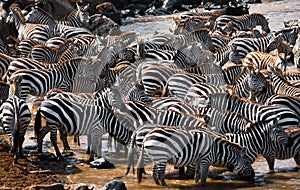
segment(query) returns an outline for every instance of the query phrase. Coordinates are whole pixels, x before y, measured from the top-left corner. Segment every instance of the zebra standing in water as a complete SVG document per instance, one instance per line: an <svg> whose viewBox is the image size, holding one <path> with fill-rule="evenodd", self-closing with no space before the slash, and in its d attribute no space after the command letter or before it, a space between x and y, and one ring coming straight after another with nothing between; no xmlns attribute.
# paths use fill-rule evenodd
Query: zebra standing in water
<svg viewBox="0 0 300 190"><path fill-rule="evenodd" d="M285 146L292 139L288 135L283 129L283 128L279 126L276 119L269 122L257 122L250 124L251 126L247 129L246 133L238 134L225 134L225 138L232 142L237 143L248 148L248 154L251 160L251 163L253 163L257 157L258 154L262 154L266 159L268 163L270 171L274 171L274 164L276 156L278 146Z"/></svg>
<svg viewBox="0 0 300 190"><path fill-rule="evenodd" d="M25 137L25 133L29 124L31 120L31 114L28 106L26 102L22 99L20 99L20 90L21 86L20 85L22 77L16 77L13 82L10 86L9 98L1 105L0 110L0 120L3 125L4 131L7 132L10 139L11 147L11 152L13 152L14 158L13 163L17 163L19 157L23 157L22 147Z"/></svg>
<svg viewBox="0 0 300 190"><path fill-rule="evenodd" d="M99 156L101 155L101 140L103 134L108 133L112 136L116 138L119 142L125 145L129 144L130 138L133 131L122 125L112 111L112 110L103 108L100 106L84 104L80 104L76 102L69 99L52 97L50 99L43 101L38 112L46 121L46 126L40 129L38 133L38 151L42 153L42 143L43 139L48 132L50 132L50 138L53 145L55 149L56 155L59 159L63 159L61 154L57 145L57 130L62 129L65 133L73 135L90 135L91 139L89 146L91 149L89 161L94 161L94 152ZM36 127L39 128L41 127L40 117L36 117Z"/></svg>
<svg viewBox="0 0 300 190"><path fill-rule="evenodd" d="M208 172L210 165L219 166L223 166L227 164L233 164L237 173L241 174L245 177L250 178L254 178L254 172L249 161L249 159L246 155L246 148L243 148L237 144L229 142L221 137L202 130L196 130L188 131L185 129L179 129L176 127L162 127L153 129L150 133L148 133L143 141L142 151L137 164L138 169L137 174L138 183L140 183L142 179L142 174L144 166L144 157L146 153L149 156L153 163L153 178L156 184L167 185L165 181L165 171L167 162L170 161L176 166L181 167L192 164L196 164L196 168L195 181L198 182L201 173L201 181L202 185L205 185Z"/></svg>

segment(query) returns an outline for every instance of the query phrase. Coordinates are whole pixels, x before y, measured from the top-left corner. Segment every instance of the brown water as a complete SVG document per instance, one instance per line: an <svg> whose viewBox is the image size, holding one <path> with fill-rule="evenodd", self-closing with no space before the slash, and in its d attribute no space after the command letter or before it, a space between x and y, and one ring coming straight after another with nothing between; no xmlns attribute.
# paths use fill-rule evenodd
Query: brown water
<svg viewBox="0 0 300 190"><path fill-rule="evenodd" d="M95 188L99 189L108 182L115 178L117 178L124 182L128 190L147 190L164 188L165 190L198 189L272 189L300 189L300 170L295 168L296 165L293 159L283 160L276 160L275 165L275 174L268 174L268 167L264 158L258 157L253 166L256 174L254 182L247 182L238 180L234 174L217 168L210 168L210 174L205 187L201 187L200 183L195 183L194 180L183 180L178 178L176 169L175 171L172 166L168 166L167 171L167 181L168 187L157 186L153 181L151 175L151 165L146 167L147 174L140 185L137 184L136 178L131 172L128 176L124 176L126 169L126 160L127 155L124 152L116 155L113 150L109 150L105 144L103 150L104 154L107 159L115 164L116 168L107 170L90 168L90 166L77 160L88 159L88 155L85 154L86 142L85 137L81 137L81 146L79 147L70 139L71 150L74 152L75 156L69 157L70 163L65 169L71 171L73 167L79 168L82 172L69 175L70 180L76 183L83 183ZM283 1L266 1L262 4L250 5L250 13L256 12L264 14L269 18L270 28L274 31L283 27L283 21L300 18L300 0ZM146 38L156 33L172 34L169 30L173 28L173 24L171 16L166 17L139 19L141 21L121 27L122 31L134 30L140 33L142 38ZM36 144L36 142L28 138L33 135L31 131L27 131L26 140L25 144ZM54 152L48 136L46 136L44 152L47 147L50 151ZM108 143L105 139L103 142Z"/></svg>

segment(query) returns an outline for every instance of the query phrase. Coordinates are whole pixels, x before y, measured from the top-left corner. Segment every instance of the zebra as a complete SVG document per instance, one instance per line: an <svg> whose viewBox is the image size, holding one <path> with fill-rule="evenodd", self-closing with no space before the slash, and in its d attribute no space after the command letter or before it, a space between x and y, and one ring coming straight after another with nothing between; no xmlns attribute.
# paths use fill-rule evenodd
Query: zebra
<svg viewBox="0 0 300 190"><path fill-rule="evenodd" d="M142 125L146 123L161 124L161 125L176 126L195 127L207 127L204 122L201 116L197 117L189 114L184 114L172 111L164 110L159 110L152 107L144 103L135 101L127 101L129 102L125 102L125 106L126 110L120 110L120 114L126 115L130 120L131 118L134 128L138 128Z"/></svg>
<svg viewBox="0 0 300 190"><path fill-rule="evenodd" d="M0 76L3 82L4 80L5 82L5 78L4 76L7 71L9 66L12 61L16 59L16 58L9 56L3 53L0 53Z"/></svg>
<svg viewBox="0 0 300 190"><path fill-rule="evenodd" d="M53 49L58 49L63 45L69 42L65 39L61 37L55 36L53 37L52 37L45 42L45 45L48 47L55 48Z"/></svg>
<svg viewBox="0 0 300 190"><path fill-rule="evenodd" d="M294 57L293 62L294 60L294 66L295 64L296 68L300 68L300 36L298 33L297 38L295 42L295 44L292 50L293 55Z"/></svg>
<svg viewBox="0 0 300 190"><path fill-rule="evenodd" d="M10 12L6 19L6 22L11 23L15 23L15 26L18 32L18 38L19 40L28 39L32 39L43 43L47 41L50 37L51 31L50 32L50 28L48 25L36 24L26 23L25 18L19 7L11 7L10 10Z"/></svg>
<svg viewBox="0 0 300 190"><path fill-rule="evenodd" d="M195 30L189 33L190 38L192 38L192 41L195 41L200 43L203 44L205 50L209 50L209 51L213 52L215 51L214 46L211 39L209 32L210 32L209 29L204 28L200 28L200 29Z"/></svg>
<svg viewBox="0 0 300 190"><path fill-rule="evenodd" d="M234 134L241 133L245 133L247 129L247 128L252 122L245 117L239 114L234 112L228 111L219 110L211 108L210 111L208 111L204 120L210 127L211 125L211 130L213 130L220 134L232 133Z"/></svg>
<svg viewBox="0 0 300 190"><path fill-rule="evenodd" d="M226 84L229 85L234 85L237 77L242 73L243 69L244 68L240 65L232 65L234 66L229 66L222 69L222 71L224 78Z"/></svg>
<svg viewBox="0 0 300 190"><path fill-rule="evenodd" d="M229 43L231 39L229 37L221 35L217 35L211 34L211 40L214 46L215 51L217 51L221 48L225 46Z"/></svg>
<svg viewBox="0 0 300 190"><path fill-rule="evenodd" d="M51 47L49 47L43 44L39 44L32 47L30 52L29 57L39 62L41 62L49 64L56 64L59 60L62 53L63 52L69 47L65 46L64 46L58 49L55 49Z"/></svg>
<svg viewBox="0 0 300 190"><path fill-rule="evenodd" d="M265 77L260 71L260 70L255 69L251 66L245 68L244 69L241 73L235 80L236 81L234 85L232 86L231 87L232 92L231 94L236 96L240 98L246 98L251 101L261 103L265 102L264 101L260 95L261 94L265 92L265 90L269 84Z"/></svg>
<svg viewBox="0 0 300 190"><path fill-rule="evenodd" d="M105 87L104 88L92 94L90 93L75 93L62 91L59 89L54 89L48 92L47 95L46 99L51 99L52 97L66 99L76 102L83 105L90 105L99 106L102 108L109 109L113 109L113 106L118 107L118 105L115 101L117 90L116 92L113 88ZM131 123L125 122L123 117L115 112L115 115L118 115L118 119L124 127L130 128L132 127ZM67 141L66 133L61 133L61 138L64 143L64 148L65 150L69 150L70 148ZM78 146L80 144L79 140L78 135L75 135L75 139L77 139ZM90 153L90 148L88 145L87 152L88 153Z"/></svg>
<svg viewBox="0 0 300 190"><path fill-rule="evenodd" d="M127 175L130 171L131 165L134 173L134 149L136 149L138 154L142 153L141 152L141 148L143 143L143 140L147 134L153 130L153 129L162 127L169 126L169 125L162 125L150 123L148 123L140 126L134 131L131 137L128 153L128 161L127 170L125 175ZM170 126L180 129L191 130L196 128L194 127L188 127L188 128L180 126ZM147 159L146 156L145 159Z"/></svg>
<svg viewBox="0 0 300 190"><path fill-rule="evenodd" d="M177 69L172 69L168 67L162 66L151 66L147 68L142 70L141 78L140 81L144 88L145 93L150 96L154 96L156 95L161 96L165 96L167 95L166 86L168 79L175 74L181 71Z"/></svg>
<svg viewBox="0 0 300 190"><path fill-rule="evenodd" d="M11 148L11 152L13 153L14 157L13 163L16 164L19 157L24 158L22 146L25 139L25 133L29 124L31 121L31 113L27 104L25 100L19 98L20 84L22 77L17 77L19 78L15 78L10 86L8 99L1 105L0 110L0 120L3 126L4 131L8 134L10 140Z"/></svg>
<svg viewBox="0 0 300 190"><path fill-rule="evenodd" d="M70 84L70 81L74 78L76 74L86 74L86 70L88 59L80 57L81 58L75 58L65 62L59 66L55 68L51 69L21 69L15 72L11 75L10 79L17 77L22 76L23 78L21 82L22 89L20 98L24 99L30 94L34 96L41 96L46 94L50 90L54 88L59 88L63 90L67 90Z"/></svg>
<svg viewBox="0 0 300 190"><path fill-rule="evenodd" d="M19 57L23 57L25 58L29 57L30 52L33 46L34 47L35 45L42 44L41 42L31 39L26 38L26 39L21 40L18 45L18 55Z"/></svg>
<svg viewBox="0 0 300 190"><path fill-rule="evenodd" d="M72 22L60 22L56 21L53 17L46 12L39 8L33 8L29 14L28 12L28 22L38 23L46 25L50 28L52 36L61 35L59 36L63 37L67 39L71 39L70 38L82 35L91 34L91 31L90 31L86 28L83 27L88 23L89 19L88 13L86 11L84 12L75 10L74 13L70 14L72 19L71 18Z"/></svg>
<svg viewBox="0 0 300 190"><path fill-rule="evenodd" d="M3 53L1 54L5 53L5 46L1 38L0 39L0 53Z"/></svg>
<svg viewBox="0 0 300 190"><path fill-rule="evenodd" d="M214 54L215 59L214 62L220 66L222 67L223 66L229 61L230 61L235 64L240 64L241 62L241 58L237 50L237 47L234 45L227 46L227 45L220 48Z"/></svg>
<svg viewBox="0 0 300 190"><path fill-rule="evenodd" d="M298 114L300 113L300 98L298 97L292 96L290 95L274 94L266 100L265 105L274 105L287 107L293 111Z"/></svg>
<svg viewBox="0 0 300 190"><path fill-rule="evenodd" d="M280 54L279 55L275 55L263 52L254 51L247 54L242 60L242 65L247 66L251 66L255 68L260 70L269 69L269 66L271 66L275 68L279 67L283 70L286 71L286 64L287 64L284 58L284 55Z"/></svg>
<svg viewBox="0 0 300 190"><path fill-rule="evenodd" d="M252 163L254 162L258 154L262 154L266 159L269 165L269 168L272 172L274 169L274 161L276 156L277 148L280 144L284 146L291 140L288 134L280 127L275 119L268 122L260 121L262 122L256 122L250 125L245 133L239 134L225 134L225 138L232 142L237 143L248 148L248 155L250 158Z"/></svg>
<svg viewBox="0 0 300 190"><path fill-rule="evenodd" d="M219 16L216 20L214 25L214 29L217 30L225 31L228 30L228 23L231 23L232 25L231 32L235 33L237 31L241 30L245 30L254 28L259 25L262 27L262 30L268 33L270 33L270 30L268 21L262 14L254 13L252 14L248 14L240 16L236 16L224 15Z"/></svg>
<svg viewBox="0 0 300 190"><path fill-rule="evenodd" d="M189 73L178 73L174 74L168 79L167 83L167 87L171 95L176 96L182 99L184 99L185 96L189 88L194 84L198 82L209 83L209 84L220 85L225 85L225 81L223 73L221 72L222 73L208 74L204 75L200 75Z"/></svg>
<svg viewBox="0 0 300 190"><path fill-rule="evenodd" d="M209 94L220 93L226 93L228 92L226 88L222 85L216 85L200 82L199 82L190 86L185 95L184 100L184 101L189 103L190 104L197 106L197 105L199 102L198 101L204 102L208 101L208 96ZM172 95L176 96L176 92L174 91L172 91ZM193 103L195 99L197 101L196 105Z"/></svg>
<svg viewBox="0 0 300 190"><path fill-rule="evenodd" d="M286 80L281 72L283 71L279 70L275 70L275 68L271 67L270 66L271 71L270 78L271 76L272 85L274 89L274 93L279 94L288 95L298 97L300 96L300 89L296 87L289 85L288 81Z"/></svg>
<svg viewBox="0 0 300 190"><path fill-rule="evenodd" d="M290 109L284 107L272 105L263 105L254 103L250 103L242 100L235 96L228 94L224 94L221 93L217 94L213 94L209 96L209 107L221 110L225 110L235 112L242 115L248 119L253 122L265 121L267 122L275 118L279 118L278 124L285 129L295 126L298 126L299 121L299 117L297 113Z"/></svg>
<svg viewBox="0 0 300 190"><path fill-rule="evenodd" d="M142 150L138 160L137 167L138 167L137 174L138 183L141 183L144 164L144 155L149 156L153 163L153 178L156 184L167 185L164 178L167 161L171 161L174 165L179 167L191 164L196 164L195 182L199 181L201 172L201 181L202 185L205 185L208 171L210 165L219 166L225 165L231 163L235 166L235 171L239 174L241 174L245 177L254 178L254 172L248 160L249 158L245 155L246 149L221 137L211 134L204 130L195 130L189 131L172 127L162 127L160 128L156 128L147 134L143 141Z"/></svg>
<svg viewBox="0 0 300 190"><path fill-rule="evenodd" d="M254 51L267 52L267 53L277 48L282 41L282 37L273 35L269 35L271 36L267 36L258 38L235 38L230 41L228 45L235 45L239 54L241 58L243 58L249 53Z"/></svg>
<svg viewBox="0 0 300 190"><path fill-rule="evenodd" d="M42 128L40 126L40 121L41 117L36 119L37 124L36 128L40 128L38 135L38 151L42 153L42 142L45 135L50 131L50 135L51 141L55 149L57 158L59 159L63 159L56 142L56 134L58 129L62 129L66 133L74 135L91 135L91 143L89 144L91 151L89 161L93 161L95 152L99 157L101 154L101 138L103 134L108 133L115 138L120 142L125 145L129 143L131 135L133 131L122 125L112 111L113 110L102 108L101 106L82 104L76 102L69 99L52 97L50 99L43 101L38 111L42 117L46 119L46 126Z"/></svg>
<svg viewBox="0 0 300 190"><path fill-rule="evenodd" d="M280 159L281 160L285 159L294 158L295 161L297 165L300 165L300 142L300 132L299 128L296 128L292 129L286 130L290 138L290 141L287 145L277 144L276 149L276 159ZM274 163L276 162L272 159L267 161L270 168L274 168Z"/></svg>
<svg viewBox="0 0 300 190"><path fill-rule="evenodd" d="M163 110L168 110L170 106L171 107L174 104L182 102L183 101L175 97L154 97L150 99L153 100L148 104L151 106L156 109Z"/></svg>
<svg viewBox="0 0 300 190"><path fill-rule="evenodd" d="M79 7L77 3L77 8L72 11L66 16L65 20L61 20L59 21L54 19L51 15L41 8L39 7L31 7L31 11L26 15L26 18L27 22L32 23L50 25L54 24L52 23L54 22L58 24L71 26L76 27L84 27L88 25L89 19L89 13L87 12L88 6L83 7Z"/></svg>
<svg viewBox="0 0 300 190"><path fill-rule="evenodd" d="M0 82L0 104L1 102L0 106L9 96L9 92L10 86L8 83L1 81Z"/></svg>

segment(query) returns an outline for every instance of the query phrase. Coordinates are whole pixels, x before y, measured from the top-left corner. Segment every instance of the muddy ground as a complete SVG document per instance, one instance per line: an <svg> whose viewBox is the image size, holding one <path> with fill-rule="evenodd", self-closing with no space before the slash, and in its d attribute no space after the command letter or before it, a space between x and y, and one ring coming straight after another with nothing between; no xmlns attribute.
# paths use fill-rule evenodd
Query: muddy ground
<svg viewBox="0 0 300 190"><path fill-rule="evenodd" d="M13 158L12 153L9 153L9 147L4 135L0 135L0 156L1 160L0 165L0 189L44 189L41 187L56 184L56 189L62 189L62 185L64 189L75 189L78 184L71 184L71 183L67 176L70 172L77 173L76 168L72 168L73 171L67 170L66 169L69 162L67 159L64 161L57 161L52 154L42 154L44 155L32 154L30 152L30 148L24 150L26 159L19 159L18 164L13 165ZM55 185L49 188L51 189L55 189Z"/></svg>

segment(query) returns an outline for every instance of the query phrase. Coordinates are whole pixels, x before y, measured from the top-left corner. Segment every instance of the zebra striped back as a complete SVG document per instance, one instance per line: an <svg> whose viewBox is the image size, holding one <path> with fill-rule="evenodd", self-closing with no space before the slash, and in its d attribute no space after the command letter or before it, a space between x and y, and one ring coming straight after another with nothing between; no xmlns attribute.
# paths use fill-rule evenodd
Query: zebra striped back
<svg viewBox="0 0 300 190"><path fill-rule="evenodd" d="M235 32L239 30L243 30L255 28L258 24L259 25L262 27L262 30L268 33L270 32L269 24L266 18L261 14L254 13L252 14L248 14L240 16L236 16L224 15L221 16L216 19L214 28L215 30L219 29L222 31L226 31L228 26L228 23L231 23L233 25L232 32Z"/></svg>
<svg viewBox="0 0 300 190"><path fill-rule="evenodd" d="M211 129L221 134L232 133L236 134L239 133L243 133L247 130L247 126L252 122L243 116L234 112L228 111L219 110L215 109L211 109L207 114L205 121L210 127L211 125Z"/></svg>
<svg viewBox="0 0 300 190"><path fill-rule="evenodd" d="M235 112L244 116L253 122L265 121L267 122L272 120L279 117L278 125L284 128L288 128L294 126L298 126L299 118L297 114L288 108L271 105L270 106L246 102L242 100L235 96L232 96L228 94L214 94L209 96L209 101L210 99L209 105L213 108L221 110L225 110Z"/></svg>

